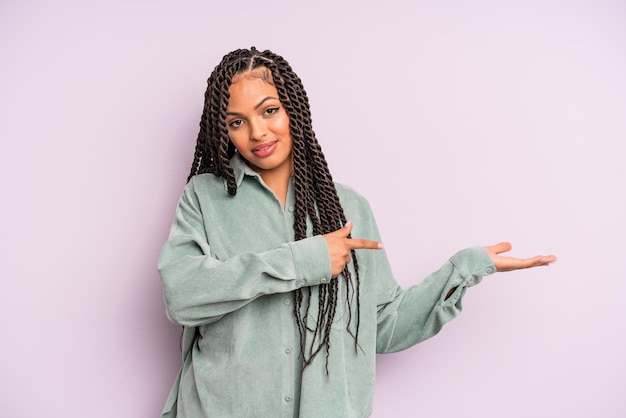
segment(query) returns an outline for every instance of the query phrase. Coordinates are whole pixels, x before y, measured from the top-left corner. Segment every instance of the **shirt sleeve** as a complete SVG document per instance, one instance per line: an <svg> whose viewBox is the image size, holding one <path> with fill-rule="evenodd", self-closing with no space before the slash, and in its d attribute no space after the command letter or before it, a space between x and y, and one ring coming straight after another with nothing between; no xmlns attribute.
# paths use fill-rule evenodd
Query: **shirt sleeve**
<svg viewBox="0 0 626 418"><path fill-rule="evenodd" d="M219 320L223 315L241 308L262 295L289 292L301 287L317 285L330 279L331 269L327 247L322 236L316 236L293 242L286 243L270 250L259 253L242 253L223 261L212 257L210 245L206 238L204 222L197 197L190 182L186 188L179 202L170 234L160 253L158 267L163 285L167 315L172 322L186 326L197 326Z"/></svg>
<svg viewBox="0 0 626 418"><path fill-rule="evenodd" d="M495 268L485 250L478 246L460 251L451 258L439 269L414 286L404 289L397 285L385 285L380 289L377 322L377 353L387 353L403 350L437 334L445 324L458 315L462 309L462 300L467 288L480 282L482 277L495 272ZM451 295L446 300L446 296L452 291Z"/></svg>
<svg viewBox="0 0 626 418"><path fill-rule="evenodd" d="M483 276L494 273L496 269L486 251L481 246L463 250L454 255L439 269L415 285L407 288L402 288L394 279L385 251L358 251L359 270L367 286L374 285L377 310L377 326L376 349L379 354L400 351L431 337L438 333L444 325L458 315L462 308L462 300L467 288L480 282ZM380 241L380 235L368 201L355 192L344 195L344 203L352 209L350 214L355 224L354 236Z"/></svg>

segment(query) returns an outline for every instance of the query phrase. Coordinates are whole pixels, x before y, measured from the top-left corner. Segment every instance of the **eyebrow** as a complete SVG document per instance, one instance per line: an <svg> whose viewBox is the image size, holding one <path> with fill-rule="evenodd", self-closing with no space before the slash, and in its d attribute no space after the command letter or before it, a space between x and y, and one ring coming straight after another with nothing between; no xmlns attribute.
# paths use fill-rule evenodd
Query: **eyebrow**
<svg viewBox="0 0 626 418"><path fill-rule="evenodd" d="M256 110L260 107L268 100L280 100L276 97L270 96L267 96L254 106L255 111ZM234 112L226 112L227 115L240 115L240 113Z"/></svg>

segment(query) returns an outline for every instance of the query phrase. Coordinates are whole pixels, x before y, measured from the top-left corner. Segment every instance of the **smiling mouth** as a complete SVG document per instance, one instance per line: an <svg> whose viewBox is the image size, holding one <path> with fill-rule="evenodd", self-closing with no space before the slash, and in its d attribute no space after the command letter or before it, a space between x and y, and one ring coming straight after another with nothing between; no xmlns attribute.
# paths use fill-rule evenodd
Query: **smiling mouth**
<svg viewBox="0 0 626 418"><path fill-rule="evenodd" d="M278 141L270 141L272 142L267 142L259 145L255 147L251 150L253 154L259 157L266 157L272 154L275 149L277 145Z"/></svg>

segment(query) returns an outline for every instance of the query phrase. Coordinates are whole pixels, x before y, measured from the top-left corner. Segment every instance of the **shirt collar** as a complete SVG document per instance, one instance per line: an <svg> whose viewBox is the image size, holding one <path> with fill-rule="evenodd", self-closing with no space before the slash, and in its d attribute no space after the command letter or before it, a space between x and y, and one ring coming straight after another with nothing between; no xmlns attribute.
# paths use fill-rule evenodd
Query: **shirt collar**
<svg viewBox="0 0 626 418"><path fill-rule="evenodd" d="M246 176L254 178L262 185L267 188L260 174L252 169L240 155L239 153L235 153L230 160L230 164L232 168L237 188L239 188ZM288 189L287 201L286 202L289 207L293 208L295 201L294 189L291 185ZM224 181L224 187L227 192L227 186L225 178ZM293 180L293 172L290 178L291 183Z"/></svg>
<svg viewBox="0 0 626 418"><path fill-rule="evenodd" d="M230 161L234 176L237 187L239 187L241 184L245 175L259 178L261 176L249 166L238 153L235 153Z"/></svg>

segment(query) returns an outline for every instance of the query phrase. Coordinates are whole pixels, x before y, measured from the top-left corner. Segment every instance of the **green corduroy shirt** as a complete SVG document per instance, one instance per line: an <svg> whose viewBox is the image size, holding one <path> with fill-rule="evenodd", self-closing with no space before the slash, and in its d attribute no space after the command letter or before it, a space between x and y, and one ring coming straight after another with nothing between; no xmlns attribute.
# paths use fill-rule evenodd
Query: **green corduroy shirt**
<svg viewBox="0 0 626 418"><path fill-rule="evenodd" d="M187 185L179 202L170 235L161 252L158 265L163 285L167 314L171 321L184 327L182 354L183 363L164 408L162 417L287 417L291 418L368 417L372 409L376 354L403 350L434 335L461 311L461 301L467 287L479 283L482 277L496 271L486 251L479 247L466 249L456 254L438 270L414 286L403 289L394 280L384 250L356 250L360 279L360 325L357 350L353 338L346 330L346 305L339 302L331 333L331 346L326 374L326 354L324 350L303 372L300 351L300 339L294 316L293 290L307 286L314 298L307 319L310 328L315 328L318 285L331 280L331 266L325 239L318 235L294 242L293 222L294 192L291 184L284 207L259 176L236 155L231 160L238 187L236 197L227 194L224 180L212 174L195 175ZM346 218L353 221L352 237L381 241L368 201L351 188L336 184ZM346 300L341 286L339 301Z"/></svg>

